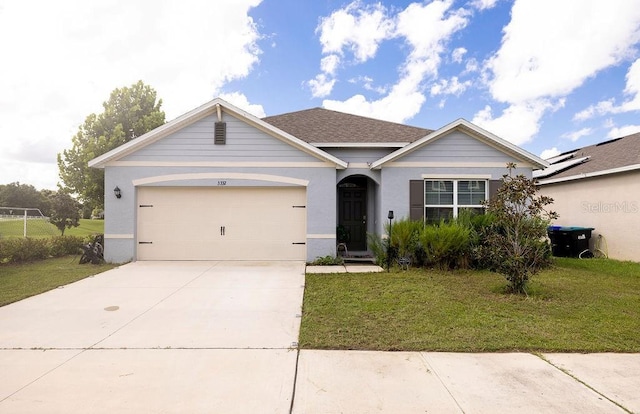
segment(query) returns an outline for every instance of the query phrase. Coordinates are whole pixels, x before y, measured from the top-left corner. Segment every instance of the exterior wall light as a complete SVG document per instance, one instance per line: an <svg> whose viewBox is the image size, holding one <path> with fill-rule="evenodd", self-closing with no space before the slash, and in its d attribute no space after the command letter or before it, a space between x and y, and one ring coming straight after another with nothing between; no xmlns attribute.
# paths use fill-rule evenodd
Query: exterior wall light
<svg viewBox="0 0 640 414"><path fill-rule="evenodd" d="M120 188L117 186L116 186L113 191L114 191L114 194L117 199L120 199L122 196Z"/></svg>

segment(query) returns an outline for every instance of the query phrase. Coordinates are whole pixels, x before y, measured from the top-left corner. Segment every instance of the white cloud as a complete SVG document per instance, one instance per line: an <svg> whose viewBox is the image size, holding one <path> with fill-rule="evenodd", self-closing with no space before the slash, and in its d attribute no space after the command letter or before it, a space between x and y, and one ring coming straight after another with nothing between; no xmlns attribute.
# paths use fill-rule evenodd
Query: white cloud
<svg viewBox="0 0 640 414"><path fill-rule="evenodd" d="M509 105L502 113L499 117L494 118L491 106L487 105L484 109L476 113L472 122L489 131L517 145L521 145L530 141L533 136L539 131L541 116L548 110L555 110L564 105L564 101L561 100L554 104L547 100L539 100L525 103Z"/></svg>
<svg viewBox="0 0 640 414"><path fill-rule="evenodd" d="M317 29L320 34L320 42L324 53L343 55L345 49L350 50L358 61L363 62L375 56L379 43L386 39L390 36L393 24L386 16L386 9L380 3L368 5L364 5L359 1L354 1L345 7L334 12L329 16L322 19Z"/></svg>
<svg viewBox="0 0 640 414"><path fill-rule="evenodd" d="M321 70L327 74L334 75L338 66L340 62L340 56L333 54L321 58Z"/></svg>
<svg viewBox="0 0 640 414"><path fill-rule="evenodd" d="M635 43L640 39L640 10L635 0L619 0L613 8L610 3L601 1L567 0L560 2L553 0L517 0L512 9L512 19L505 28L501 47L497 54L488 61L487 66L493 74L489 87L494 98L503 102L518 103L542 97L556 97L565 96L599 71L616 64L629 56Z"/></svg>
<svg viewBox="0 0 640 414"><path fill-rule="evenodd" d="M543 150L540 155L540 158L547 160L560 154L561 152L555 147L552 148Z"/></svg>
<svg viewBox="0 0 640 414"><path fill-rule="evenodd" d="M151 8L144 2L126 2L122 0L109 0L97 3L78 0L60 2L2 2L0 15L0 48L3 64L0 85L1 137L12 137L0 140L0 178L3 182L22 181L40 188L55 188L57 177L56 154L71 146L71 138L87 115L102 111L101 103L106 100L113 89L130 85L141 79L157 91L169 120L213 98L227 82L247 76L259 59L260 51L256 43L262 38L248 12L261 0L246 0L219 2L193 1L187 4L165 0L154 2ZM20 161L11 156L18 151L16 143L28 143L28 147L43 149L32 157L25 154Z"/></svg>
<svg viewBox="0 0 640 414"><path fill-rule="evenodd" d="M464 92L467 88L471 86L472 82L469 80L463 81L465 82L460 82L457 76L453 76L450 80L444 79L440 79L438 82L431 86L430 92L432 96L443 95L453 95L458 96Z"/></svg>
<svg viewBox="0 0 640 414"><path fill-rule="evenodd" d="M499 0L472 0L471 5L479 10L484 10L492 8L496 5Z"/></svg>
<svg viewBox="0 0 640 414"><path fill-rule="evenodd" d="M461 63L464 56L467 52L467 51L468 50L463 47L459 47L459 48L454 49L452 53L451 54L452 60L457 63Z"/></svg>
<svg viewBox="0 0 640 414"><path fill-rule="evenodd" d="M233 92L231 93L223 93L219 95L220 98L257 117L262 118L266 116L263 106L259 104L251 104L248 99L245 95L239 92Z"/></svg>
<svg viewBox="0 0 640 414"><path fill-rule="evenodd" d="M609 138L617 138L622 137L640 132L640 125L625 125L621 127L613 127L609 132L607 136Z"/></svg>
<svg viewBox="0 0 640 414"><path fill-rule="evenodd" d="M527 142L537 133L542 117L556 105L541 105L540 103L563 98L600 71L629 58L635 45L640 39L640 11L635 0L620 0L613 8L609 3L601 1L567 0L560 2L553 0L516 0L511 11L511 20L505 28L501 46L498 52L486 62L485 70L489 90L493 98L509 106L499 118L487 117L486 110L477 113L477 119L496 125L518 138L513 142ZM522 108L534 108L530 114L523 113ZM589 117L589 111L583 113L578 118Z"/></svg>
<svg viewBox="0 0 640 414"><path fill-rule="evenodd" d="M573 142L577 141L582 137L590 135L593 131L592 128L583 128L579 130L567 133L564 134L560 137L568 139Z"/></svg>
<svg viewBox="0 0 640 414"><path fill-rule="evenodd" d="M624 92L630 98L617 106L615 104L615 99L611 98L607 100L601 101L594 105L591 105L585 109L575 114L573 118L574 121L583 121L598 116L609 114L615 114L640 110L640 59L637 59L630 67L626 75L626 84Z"/></svg>
<svg viewBox="0 0 640 414"><path fill-rule="evenodd" d="M399 122L404 122L417 114L426 99L423 92L425 79L437 77L442 55L446 52L445 46L452 35L466 26L468 22L469 12L463 9L450 10L454 0L436 0L427 4L413 3L395 16L394 25L388 27L393 30L386 33L386 38L402 38L408 44L410 52L400 68L399 80L389 89L389 94L377 100L368 101L363 95L358 94L344 101L324 100L323 106L332 109ZM385 37L375 38L381 42ZM360 3L351 3L350 7ZM321 35L321 44L325 44ZM386 13L386 9L379 12ZM329 49L330 53L335 49Z"/></svg>
<svg viewBox="0 0 640 414"><path fill-rule="evenodd" d="M320 97L324 97L328 96L331 92L336 82L336 79L331 79L323 73L316 75L316 77L308 82L309 87L311 88L312 96L317 98Z"/></svg>

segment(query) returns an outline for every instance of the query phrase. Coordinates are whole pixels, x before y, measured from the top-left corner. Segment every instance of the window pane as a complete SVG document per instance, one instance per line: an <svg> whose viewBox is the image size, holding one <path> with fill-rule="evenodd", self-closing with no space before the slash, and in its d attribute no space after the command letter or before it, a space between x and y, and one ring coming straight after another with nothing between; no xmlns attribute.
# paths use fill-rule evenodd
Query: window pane
<svg viewBox="0 0 640 414"><path fill-rule="evenodd" d="M479 205L485 199L485 195L486 181L481 181L476 180L472 181L458 181L458 205L462 206L467 205Z"/></svg>
<svg viewBox="0 0 640 414"><path fill-rule="evenodd" d="M453 205L453 181L431 180L425 180L425 200L427 205Z"/></svg>
<svg viewBox="0 0 640 414"><path fill-rule="evenodd" d="M440 222L441 219L450 220L453 216L453 208L441 208L435 207L437 208L428 207L430 208L426 208L426 221L430 223L435 223Z"/></svg>

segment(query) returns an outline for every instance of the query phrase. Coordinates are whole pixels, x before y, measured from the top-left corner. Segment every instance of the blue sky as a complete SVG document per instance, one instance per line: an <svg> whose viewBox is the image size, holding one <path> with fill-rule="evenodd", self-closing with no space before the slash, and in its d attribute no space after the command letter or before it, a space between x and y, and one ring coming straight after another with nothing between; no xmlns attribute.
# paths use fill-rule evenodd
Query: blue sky
<svg viewBox="0 0 640 414"><path fill-rule="evenodd" d="M434 129L462 117L538 155L549 156L575 148L640 131L640 8L635 0L439 0L429 1L227 0L146 1L102 0L98 2L67 0L63 2L0 0L0 185L16 181L54 190L58 181L56 154L71 146L71 139L86 116L99 110L114 88L130 85L140 79L157 90L169 121L218 95L260 117L315 107L322 107Z"/></svg>

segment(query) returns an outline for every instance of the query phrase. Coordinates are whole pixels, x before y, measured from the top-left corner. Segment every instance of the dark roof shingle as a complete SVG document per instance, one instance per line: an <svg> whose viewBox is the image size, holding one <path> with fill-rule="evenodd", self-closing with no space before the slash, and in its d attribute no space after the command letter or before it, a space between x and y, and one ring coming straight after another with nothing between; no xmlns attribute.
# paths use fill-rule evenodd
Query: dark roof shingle
<svg viewBox="0 0 640 414"><path fill-rule="evenodd" d="M385 121L319 108L314 108L280 115L266 117L262 120L310 144L327 143L410 143L428 135L432 130Z"/></svg>
<svg viewBox="0 0 640 414"><path fill-rule="evenodd" d="M575 150L566 152L563 154L574 153L572 158L591 157L582 163L570 167L547 178L551 179L562 178L583 174L591 173L609 170L636 164L640 164L640 132L627 136L607 141Z"/></svg>

